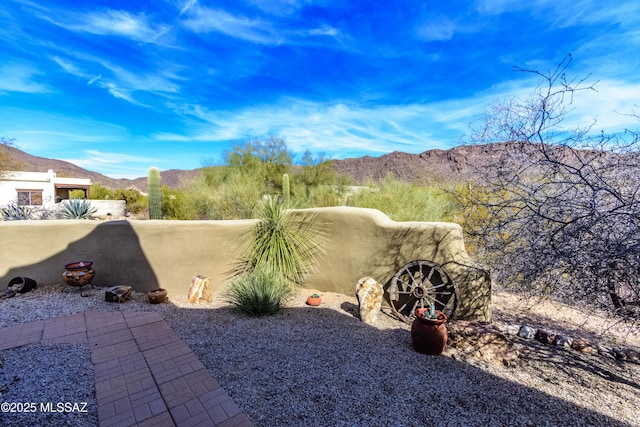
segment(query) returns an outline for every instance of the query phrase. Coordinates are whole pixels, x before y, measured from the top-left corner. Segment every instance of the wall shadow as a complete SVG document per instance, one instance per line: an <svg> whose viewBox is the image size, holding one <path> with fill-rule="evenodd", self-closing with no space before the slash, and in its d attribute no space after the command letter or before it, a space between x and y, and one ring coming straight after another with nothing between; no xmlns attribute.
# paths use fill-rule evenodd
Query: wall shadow
<svg viewBox="0 0 640 427"><path fill-rule="evenodd" d="M119 285L132 286L135 290L144 291L155 289L159 287L159 281L143 250L139 239L135 231L127 221L108 221L100 223L86 235L70 243L65 247L54 254L42 260L9 269L4 277L0 278L0 290L6 290L8 282L15 276L25 276L34 279L40 285L63 284L62 276L65 264L80 261L92 261L96 275L91 284L101 286L114 286ZM21 241L21 245L40 245L40 241ZM41 240L47 242L46 237Z"/></svg>

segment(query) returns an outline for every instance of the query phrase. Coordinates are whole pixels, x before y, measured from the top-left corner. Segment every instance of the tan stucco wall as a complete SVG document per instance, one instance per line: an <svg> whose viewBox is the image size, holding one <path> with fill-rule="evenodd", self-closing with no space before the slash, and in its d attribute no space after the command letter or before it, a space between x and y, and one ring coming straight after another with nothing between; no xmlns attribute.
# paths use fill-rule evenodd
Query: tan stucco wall
<svg viewBox="0 0 640 427"><path fill-rule="evenodd" d="M222 290L240 253L238 237L253 226L255 220L225 221L110 221L53 220L49 221L20 221L0 222L0 290L4 289L11 278L18 276L32 277L41 285L62 283L63 264L82 260L93 261L96 274L93 284L105 286L128 285L139 291L164 287L172 294L186 294L192 277L197 274L211 277L215 292ZM325 232L324 253L319 260L316 272L309 276L305 287L353 295L357 279L370 275L384 285L402 265L417 258L439 263L458 287L459 303L456 317L491 320L490 278L487 270L473 262L465 251L461 226L451 223L394 222L380 212L369 209L338 207L315 209L317 220Z"/></svg>

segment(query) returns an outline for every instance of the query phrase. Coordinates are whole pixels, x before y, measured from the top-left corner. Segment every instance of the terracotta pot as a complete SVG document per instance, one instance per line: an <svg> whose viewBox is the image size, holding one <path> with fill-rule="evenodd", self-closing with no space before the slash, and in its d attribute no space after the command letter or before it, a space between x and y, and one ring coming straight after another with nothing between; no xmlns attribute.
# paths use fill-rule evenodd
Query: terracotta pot
<svg viewBox="0 0 640 427"><path fill-rule="evenodd" d="M95 272L92 268L93 262L87 261L82 261L71 263L65 265L65 271L62 276L65 283L70 286L84 286L90 283L95 276Z"/></svg>
<svg viewBox="0 0 640 427"><path fill-rule="evenodd" d="M167 290L162 288L161 288L153 290L147 292L148 299L151 304L156 304L163 303L167 298Z"/></svg>
<svg viewBox="0 0 640 427"><path fill-rule="evenodd" d="M420 308L415 310L416 317L412 323L411 332L411 340L413 349L419 353L431 355L439 355L444 351L448 338L448 334L446 326L447 316L441 312L436 312L436 319L431 319L425 316L428 309Z"/></svg>
<svg viewBox="0 0 640 427"><path fill-rule="evenodd" d="M19 276L21 277L16 277L11 280L8 285L7 291L14 291L18 293L25 293L31 291L37 287L37 282L33 279L23 276Z"/></svg>
<svg viewBox="0 0 640 427"><path fill-rule="evenodd" d="M307 298L307 304L311 306L319 306L321 302L321 297L317 294L313 294Z"/></svg>

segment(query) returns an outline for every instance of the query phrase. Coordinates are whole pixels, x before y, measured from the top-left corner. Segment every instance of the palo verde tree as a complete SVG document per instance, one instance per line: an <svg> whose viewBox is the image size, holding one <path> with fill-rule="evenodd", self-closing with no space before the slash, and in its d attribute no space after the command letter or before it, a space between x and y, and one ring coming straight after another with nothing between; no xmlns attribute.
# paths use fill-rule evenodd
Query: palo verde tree
<svg viewBox="0 0 640 427"><path fill-rule="evenodd" d="M266 138L250 141L241 146L235 146L233 150L227 154L226 162L228 166L239 168L244 172L262 179L266 189L270 192L274 193L280 190L282 183L282 175L287 172L292 163L292 155L288 150L286 142L283 138L272 135Z"/></svg>
<svg viewBox="0 0 640 427"><path fill-rule="evenodd" d="M460 198L466 210L465 226L475 247L482 248L487 261L493 265L495 277L502 283L512 285L533 295L551 294L565 299L604 303L621 314L633 314L633 305L640 301L640 143L638 131L625 131L613 134L594 132L595 122L573 129L565 126L570 105L581 92L596 89L584 79L570 79L566 72L571 60L570 54L552 71L547 73L517 69L538 76L542 83L529 99L513 99L493 105L486 115L483 126L475 131L471 141L477 143L508 142L503 144L493 144L498 153L495 164L485 169L481 180L469 186Z"/></svg>

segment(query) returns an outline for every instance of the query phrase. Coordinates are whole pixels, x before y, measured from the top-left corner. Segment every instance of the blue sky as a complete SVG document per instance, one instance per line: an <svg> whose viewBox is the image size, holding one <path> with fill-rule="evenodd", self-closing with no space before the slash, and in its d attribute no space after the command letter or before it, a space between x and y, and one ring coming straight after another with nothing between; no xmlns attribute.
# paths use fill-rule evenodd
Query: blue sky
<svg viewBox="0 0 640 427"><path fill-rule="evenodd" d="M213 162L222 164L225 152L235 144L272 134L285 138L292 153L300 155L306 150L333 158L377 156L394 151L417 153L434 148L447 149L464 141L470 127L495 100L528 95L538 83L530 74L513 72L513 66L544 71L553 70L568 52L575 58L569 71L578 75L590 74L599 92L580 94L574 101L569 122L586 124L597 118L596 129L609 131L638 126L638 121L624 114L640 108L640 3L636 0L615 2L550 0L415 1L411 0L256 0L234 1L190 0L1 0L0 11L0 135L32 155L65 160L114 178L146 176L149 167L191 169Z"/></svg>

